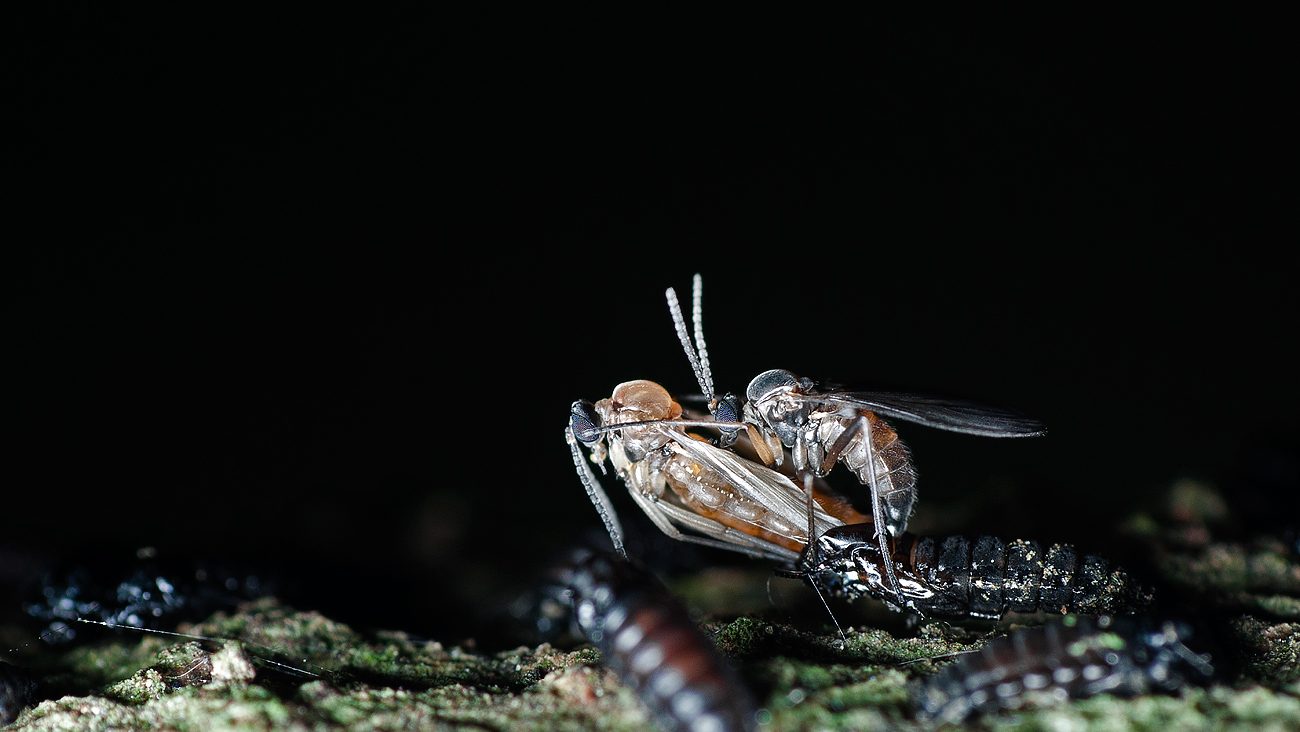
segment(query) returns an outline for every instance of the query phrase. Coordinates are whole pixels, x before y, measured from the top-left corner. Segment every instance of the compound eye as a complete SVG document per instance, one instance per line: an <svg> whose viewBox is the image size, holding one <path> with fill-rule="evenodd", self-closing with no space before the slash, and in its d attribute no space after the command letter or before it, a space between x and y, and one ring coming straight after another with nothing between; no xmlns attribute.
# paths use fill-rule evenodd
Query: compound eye
<svg viewBox="0 0 1300 732"><path fill-rule="evenodd" d="M782 369L773 369L760 374L751 381L746 390L746 398L751 402L757 402L777 391L797 385L798 381L797 377L789 371Z"/></svg>
<svg viewBox="0 0 1300 732"><path fill-rule="evenodd" d="M741 407L739 400L735 395L728 393L719 398L712 412L713 420L721 422L740 422ZM720 447L729 447L735 443L741 427L722 427L719 442Z"/></svg>
<svg viewBox="0 0 1300 732"><path fill-rule="evenodd" d="M719 398L712 413L713 418L717 421L722 422L736 422L740 421L741 410L739 398L732 394L728 393Z"/></svg>
<svg viewBox="0 0 1300 732"><path fill-rule="evenodd" d="M593 404L586 401L580 400L574 402L571 406L570 422L569 427L575 438L584 444L590 446L597 442L601 437L601 433L598 429L599 420Z"/></svg>

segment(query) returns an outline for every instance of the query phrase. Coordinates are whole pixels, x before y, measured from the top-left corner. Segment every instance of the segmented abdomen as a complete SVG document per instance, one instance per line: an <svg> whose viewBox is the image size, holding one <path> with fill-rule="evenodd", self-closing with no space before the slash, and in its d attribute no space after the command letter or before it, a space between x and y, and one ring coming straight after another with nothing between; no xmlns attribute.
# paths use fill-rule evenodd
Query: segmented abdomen
<svg viewBox="0 0 1300 732"><path fill-rule="evenodd" d="M606 662L626 685L630 685L666 730L754 730L756 707L747 689L705 636L691 620L686 609L647 571L609 553L581 552L567 568L563 578L572 595L577 624L585 636L601 650Z"/></svg>
<svg viewBox="0 0 1300 732"><path fill-rule="evenodd" d="M1212 671L1208 662L1185 647L1186 628L1173 623L1160 624L1129 618L1093 618L1072 616L1035 628L1024 628L993 641L976 653L970 654L914 688L913 694L918 716L940 722L957 723L973 712L987 712L1104 693L1123 695L1145 694L1153 690L1173 691L1187 681L1207 679Z"/></svg>
<svg viewBox="0 0 1300 732"><path fill-rule="evenodd" d="M1036 541L1016 540L1006 543L997 537L983 536L972 540L959 536L937 539L907 535L895 551L909 556L910 569L937 590L928 612L938 615L950 614L999 619L1007 611L1095 614L1104 613L1125 614L1135 612L1150 602L1150 592L1140 587L1122 568L1110 569L1107 559L1091 554L1080 555L1073 545L1053 544L1044 552Z"/></svg>
<svg viewBox="0 0 1300 732"><path fill-rule="evenodd" d="M684 506L696 514L794 552L800 551L807 542L807 528L789 523L760 503L747 498L721 475L687 456L675 454L667 459L661 469L666 482Z"/></svg>
<svg viewBox="0 0 1300 732"><path fill-rule="evenodd" d="M913 511L917 493L916 488L917 476L909 450L892 427L871 412L865 412L861 415L868 420L872 438L871 442L876 484L891 534L897 535L906 530L906 524ZM810 456L811 465L820 473L819 466L827 451L833 448L844 431L858 418L826 417L820 422L816 435L816 446ZM871 478L863 432L859 431L840 454L839 461L852 471L862 485L870 485Z"/></svg>
<svg viewBox="0 0 1300 732"><path fill-rule="evenodd" d="M1111 569L1106 559L1093 555L1080 555L1072 545L1054 544L1044 552L1036 541L1018 540L1007 543L993 536L935 538L904 534L895 541L893 558L907 608L927 616L998 619L1008 611L1097 614L1129 614L1151 604L1151 592L1137 583L1122 568ZM870 523L835 527L818 538L816 553L805 552L803 566L811 580L831 593L851 600L866 596L894 603L894 594L884 578L884 569Z"/></svg>

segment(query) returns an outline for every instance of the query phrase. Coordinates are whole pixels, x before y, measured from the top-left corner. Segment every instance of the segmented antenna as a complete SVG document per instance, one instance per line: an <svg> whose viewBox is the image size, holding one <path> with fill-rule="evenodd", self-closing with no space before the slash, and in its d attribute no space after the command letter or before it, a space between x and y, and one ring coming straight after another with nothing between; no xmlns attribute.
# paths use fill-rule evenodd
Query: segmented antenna
<svg viewBox="0 0 1300 732"><path fill-rule="evenodd" d="M675 290L670 287L665 292L676 332L691 365L704 396L711 402L714 397L711 376L702 364L692 344L686 328L685 321ZM696 321L697 329L700 322Z"/></svg>
<svg viewBox="0 0 1300 732"><path fill-rule="evenodd" d="M693 302L692 319L694 330L694 337L700 365L704 378L704 382L708 385L704 393L712 402L713 396L713 383L710 364L702 328L702 277L697 272L693 277Z"/></svg>
<svg viewBox="0 0 1300 732"><path fill-rule="evenodd" d="M612 542L617 553L626 558L627 554L622 538L622 530L610 499L589 466L571 430L566 427L565 433L566 441L570 448L575 469Z"/></svg>

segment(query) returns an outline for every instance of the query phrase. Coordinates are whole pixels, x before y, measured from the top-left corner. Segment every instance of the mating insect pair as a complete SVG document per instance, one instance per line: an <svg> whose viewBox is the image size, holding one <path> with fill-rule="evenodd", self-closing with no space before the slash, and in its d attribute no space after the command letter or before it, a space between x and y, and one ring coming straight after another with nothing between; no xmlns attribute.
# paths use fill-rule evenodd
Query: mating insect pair
<svg viewBox="0 0 1300 732"><path fill-rule="evenodd" d="M908 450L886 418L916 423L948 431L993 437L1028 437L1044 433L1038 422L1005 411L922 395L820 389L816 383L779 368L763 372L750 381L743 402L732 394L716 394L702 328L702 282L696 274L693 289L693 344L674 290L665 292L675 328L695 375L709 414L688 412L661 385L643 380L621 383L607 400L573 402L566 432L575 467L617 550L624 553L621 528L611 502L578 445L585 446L602 472L607 461L627 486L631 497L656 526L672 538L740 552L808 569L819 565L817 538L834 527L850 524L870 527L880 557L895 556L890 540L902 536L916 501L916 473ZM835 494L822 479L842 462L869 491L871 515L858 512L844 495ZM923 611L904 591L892 560L881 562L889 593L898 606ZM688 428L716 429L718 437L708 439L686 432Z"/></svg>

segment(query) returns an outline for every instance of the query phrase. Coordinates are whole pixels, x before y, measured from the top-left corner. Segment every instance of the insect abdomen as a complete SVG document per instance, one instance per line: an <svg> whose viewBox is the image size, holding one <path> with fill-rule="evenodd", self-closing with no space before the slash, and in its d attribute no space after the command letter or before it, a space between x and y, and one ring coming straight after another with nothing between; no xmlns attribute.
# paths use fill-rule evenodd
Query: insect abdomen
<svg viewBox="0 0 1300 732"><path fill-rule="evenodd" d="M993 641L976 653L968 655L913 689L918 716L940 722L957 723L973 712L987 712L1021 707L1040 699L1051 701L1086 697L1101 693L1125 695L1144 694L1154 689L1175 690L1189 678L1207 679L1211 670L1207 661L1194 656L1182 645L1186 631L1171 623L1160 626L1131 619L1102 616L1094 620L1087 617L1070 617L1035 628L1020 629L1007 636Z"/></svg>
<svg viewBox="0 0 1300 732"><path fill-rule="evenodd" d="M910 451L889 425L872 413L868 412L862 414L870 426L876 483L890 531L896 535L904 531L915 505L917 475L911 459ZM862 485L871 485L871 476L862 432L858 432L839 456L839 461L852 471ZM824 454L833 447L841 435L857 417L824 419L818 429L816 439L819 448L814 456L814 463L819 463Z"/></svg>
<svg viewBox="0 0 1300 732"><path fill-rule="evenodd" d="M722 476L684 455L673 455L664 463L663 472L666 482L684 506L696 514L794 552L800 551L807 542L807 528L789 523L760 503L746 498Z"/></svg>
<svg viewBox="0 0 1300 732"><path fill-rule="evenodd" d="M926 614L999 618L1007 611L1096 614L1103 613L1132 613L1150 602L1150 593L1141 587L1122 569L1110 570L1107 560L1094 555L1080 555L1072 545L1054 544L1044 553L1036 541L1016 540L1006 544L998 537L984 536L972 541L961 535L939 539L907 536L913 541L909 551L903 541L894 559L903 561L905 568L934 590L934 596L916 608Z"/></svg>
<svg viewBox="0 0 1300 732"><path fill-rule="evenodd" d="M566 582L573 596L577 624L585 636L601 650L607 664L626 685L630 685L666 730L753 730L756 707L746 688L707 638L691 620L686 609L648 572L613 555L584 552L569 566Z"/></svg>

